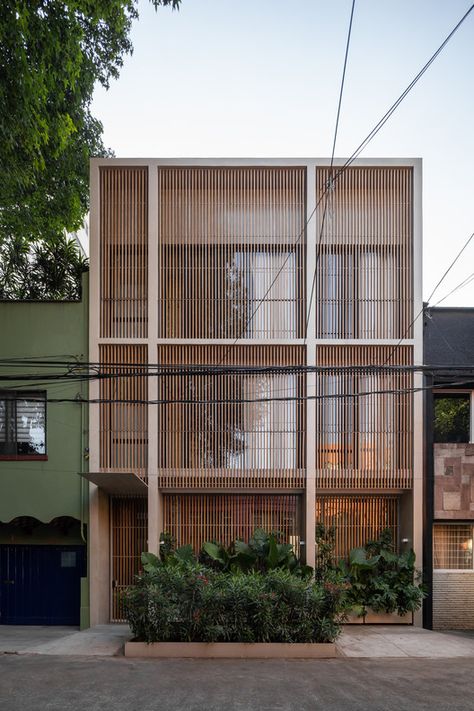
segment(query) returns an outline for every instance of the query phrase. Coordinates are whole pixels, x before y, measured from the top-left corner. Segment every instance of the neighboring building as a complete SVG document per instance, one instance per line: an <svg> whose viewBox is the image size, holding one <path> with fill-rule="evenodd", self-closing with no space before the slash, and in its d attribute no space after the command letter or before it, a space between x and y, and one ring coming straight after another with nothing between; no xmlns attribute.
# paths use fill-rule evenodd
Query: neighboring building
<svg viewBox="0 0 474 711"><path fill-rule="evenodd" d="M425 576L428 588L432 592L425 605L425 626L437 629L474 629L474 569L472 548L474 528L474 308L426 308L424 342L425 362L427 366L434 366L434 375L427 375L427 384L435 386L426 392L426 467L425 484L426 490L424 560Z"/></svg>
<svg viewBox="0 0 474 711"><path fill-rule="evenodd" d="M87 360L88 344L87 322L88 312L86 274L83 285L83 301L76 302L0 302L0 320L2 333L0 354L0 624L52 624L89 626L86 545L88 503L86 486L78 474L86 465L84 458L87 441L87 406L79 401L87 399L87 383L47 380L51 376L64 374L66 367L60 363ZM56 403L48 401L57 398L79 399L75 402ZM28 376L35 376L29 382L24 378Z"/></svg>
<svg viewBox="0 0 474 711"><path fill-rule="evenodd" d="M100 363L104 378L91 385L91 398L103 401L90 407L91 624L121 618L119 591L133 580L141 549L158 552L160 532L169 531L179 544L190 543L198 550L203 541L248 538L256 527L279 530L311 564L315 562L315 521L337 526L337 553L342 556L389 525L399 549L414 547L421 565L422 523L422 394L413 392L423 379L409 367L422 361L422 324L413 317L421 308L421 160L361 160L339 173L340 160L332 170L328 160L93 159L91 169L90 253L91 257L90 361ZM190 366L240 366L241 374L196 374ZM175 375L163 375L164 366L181 367ZM318 372L298 372L297 366L317 366Z"/></svg>

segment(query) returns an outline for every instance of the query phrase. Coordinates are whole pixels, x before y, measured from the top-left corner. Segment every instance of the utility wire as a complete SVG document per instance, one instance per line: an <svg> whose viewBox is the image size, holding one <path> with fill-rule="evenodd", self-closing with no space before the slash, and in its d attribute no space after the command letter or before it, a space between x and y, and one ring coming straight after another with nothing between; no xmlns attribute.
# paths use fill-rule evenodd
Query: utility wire
<svg viewBox="0 0 474 711"><path fill-rule="evenodd" d="M336 173L324 190L314 209L311 212L291 249L267 291L257 304L248 320L246 322L241 332L236 338L231 346L227 350L223 357L221 362L225 359L232 346L238 342L246 331L261 305L265 300L285 266L292 253L300 241L309 223L329 189L332 189L339 178L354 161L373 139L385 124L435 60L445 47L470 14L474 8L473 3L456 25L414 78L364 139ZM321 236L320 241L319 248L321 243Z"/></svg>
<svg viewBox="0 0 474 711"><path fill-rule="evenodd" d="M347 64L352 28L355 5L355 0L353 0L352 4L348 31L347 36L344 61L339 96L332 148L330 164L330 175L332 172L339 125L340 116ZM317 255L315 268L312 283L309 303L305 325L305 336L307 339L309 321L310 317L315 287L318 263L319 263L320 249L325 225L329 195L332 189L331 183L326 186L324 207L319 238Z"/></svg>
<svg viewBox="0 0 474 711"><path fill-rule="evenodd" d="M177 399L163 399L149 400L145 399L99 398L92 399L80 398L41 398L41 402L56 403L99 404L126 404L149 405L223 405L258 404L274 402L305 402L309 400L328 400L351 399L376 395L401 395L431 390L472 384L473 378L467 380L447 382L439 384L399 389L383 389L367 391L356 393L339 393L311 395L298 395L281 397L253 398L217 399L204 400L187 398Z"/></svg>
<svg viewBox="0 0 474 711"><path fill-rule="evenodd" d="M474 237L474 232L473 232L463 246L442 276L436 285L428 298L427 303L429 304L434 295L443 281L454 266L462 254L468 246Z"/></svg>
<svg viewBox="0 0 474 711"><path fill-rule="evenodd" d="M296 240L265 294L257 304L251 315L247 320L241 332L234 341L231 347L228 348L221 360L221 364L225 360L232 347L240 340L255 316L258 310L267 297L287 263L291 255L294 251L299 243L318 207L325 194L326 196L323 223L321 230L321 234L324 227L324 220L326 215L328 190L326 190L321 197L307 219ZM349 48L355 4L355 0L353 0L352 5L345 53L343 71L340 90L332 150L331 161L331 169L333 164L339 123L342 100ZM305 326L305 337L307 333L307 327L309 316L309 312ZM311 308L312 295L309 303ZM314 289L314 282L312 289Z"/></svg>
<svg viewBox="0 0 474 711"><path fill-rule="evenodd" d="M428 69L449 42L468 17L474 8L474 4L472 4L463 16L447 36L445 39L406 88L364 139L341 168L341 172L353 162L373 139L389 119L395 111Z"/></svg>
<svg viewBox="0 0 474 711"><path fill-rule="evenodd" d="M399 340L392 350L384 363L384 365L388 364L395 353L417 320L429 305L429 303L444 280L474 237L474 231L466 241L446 270L432 291L426 304L423 304L420 310L412 320Z"/></svg>
<svg viewBox="0 0 474 711"><path fill-rule="evenodd" d="M436 308L448 298L457 291L463 288L469 284L474 280L474 273L471 273L464 281L459 284L454 288L446 295L430 308Z"/></svg>
<svg viewBox="0 0 474 711"><path fill-rule="evenodd" d="M145 368L136 370L129 370L130 366L125 366L125 370L120 370L116 372L94 373L86 375L62 374L45 376L40 374L30 375L15 374L0 376L0 382L29 382L40 379L42 383L52 382L53 384L83 382L98 380L106 381L121 378L139 378L158 377L162 378L181 377L197 377L251 375L263 376L272 375L298 375L310 373L329 374L396 374L412 372L444 372L456 370L465 371L474 369L474 364L449 364L431 365L401 364L390 365L384 364L344 365L281 365L259 366L231 366L225 369L217 369L213 366L183 366L177 365L170 370L160 371L149 371Z"/></svg>

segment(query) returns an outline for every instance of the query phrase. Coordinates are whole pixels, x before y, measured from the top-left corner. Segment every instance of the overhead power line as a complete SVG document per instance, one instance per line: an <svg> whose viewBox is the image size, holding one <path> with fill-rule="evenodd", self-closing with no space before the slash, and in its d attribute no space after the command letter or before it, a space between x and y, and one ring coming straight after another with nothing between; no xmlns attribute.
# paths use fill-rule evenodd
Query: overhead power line
<svg viewBox="0 0 474 711"><path fill-rule="evenodd" d="M435 308L442 303L453 294L471 283L474 279L474 273L472 273L467 277L459 284L455 287L446 295L432 306L431 308Z"/></svg>
<svg viewBox="0 0 474 711"><path fill-rule="evenodd" d="M409 324L407 328L402 336L392 350L386 360L384 364L385 365L389 363L394 354L400 346L413 326L421 315L429 305L429 303L438 289L440 287L444 280L474 237L474 231L468 238L462 247L443 274L431 293L426 304L423 304L421 308Z"/></svg>
<svg viewBox="0 0 474 711"><path fill-rule="evenodd" d="M332 171L334 160L339 124L342 101L345 79L352 27L355 5L355 0L353 0L352 4L348 32L347 37L342 76L341 81L338 104L334 133L330 164L330 171ZM305 335L307 338L308 329L315 287L317 270L320 252L320 247L326 219L328 202L330 191L328 188L325 192L325 199L318 244L318 248L314 273L313 277L309 302L305 324Z"/></svg>
<svg viewBox="0 0 474 711"><path fill-rule="evenodd" d="M457 364L444 364L440 365L426 364L421 365L413 364L391 364L339 365L335 364L325 365L268 365L262 366L240 365L223 366L203 365L178 365L160 367L137 364L115 364L105 367L105 372L95 371L91 373L26 374L10 374L0 375L0 382L29 382L40 379L43 383L54 382L69 382L101 380L111 380L119 378L148 378L199 377L243 375L284 375L313 373L326 374L396 374L412 372L421 372L436 373L474 370L474 364L461 365ZM111 373L110 368L114 369Z"/></svg>
<svg viewBox="0 0 474 711"><path fill-rule="evenodd" d="M59 404L63 403L90 404L124 404L147 405L220 405L261 404L275 402L304 402L310 400L329 400L352 399L377 395L397 395L410 394L429 390L463 386L473 383L473 378L467 380L446 382L439 384L396 389L383 389L371 390L357 393L353 392L339 393L328 393L313 395L294 395L279 397L219 399L200 399L188 398L154 399L100 398L42 398L43 402Z"/></svg>
<svg viewBox="0 0 474 711"><path fill-rule="evenodd" d="M400 95L397 99L372 129L363 141L359 145L344 164L341 170L347 167L354 161L373 139L389 119L398 107L418 82L443 50L474 9L473 3L425 64Z"/></svg>

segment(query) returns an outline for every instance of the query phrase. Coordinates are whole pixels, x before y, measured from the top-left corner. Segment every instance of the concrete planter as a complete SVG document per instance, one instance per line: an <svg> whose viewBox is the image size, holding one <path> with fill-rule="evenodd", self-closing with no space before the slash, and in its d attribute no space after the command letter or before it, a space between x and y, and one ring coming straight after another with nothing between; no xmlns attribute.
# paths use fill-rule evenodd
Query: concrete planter
<svg viewBox="0 0 474 711"><path fill-rule="evenodd" d="M224 658L259 659L277 658L292 659L301 658L305 659L326 658L333 658L337 656L336 645L332 643L208 643L196 642L192 643L176 642L167 642L151 643L130 641L125 643L125 657L158 658Z"/></svg>
<svg viewBox="0 0 474 711"><path fill-rule="evenodd" d="M413 613L408 613L404 615L399 615L395 613L380 613L369 610L364 617L359 617L354 614L348 616L346 624L381 624L385 625L390 624L400 624L409 625L413 624Z"/></svg>
<svg viewBox="0 0 474 711"><path fill-rule="evenodd" d="M395 613L377 613L369 610L367 614L364 619L365 624L413 624L413 613L408 613L404 615L399 615Z"/></svg>

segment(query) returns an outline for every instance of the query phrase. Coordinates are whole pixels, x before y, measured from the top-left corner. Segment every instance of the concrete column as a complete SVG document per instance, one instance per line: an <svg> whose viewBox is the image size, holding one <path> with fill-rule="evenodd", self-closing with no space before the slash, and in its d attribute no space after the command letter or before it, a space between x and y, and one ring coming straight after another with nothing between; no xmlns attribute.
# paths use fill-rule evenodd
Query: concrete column
<svg viewBox="0 0 474 711"><path fill-rule="evenodd" d="M307 399L306 404L306 479L305 502L305 549L307 565L315 566L315 508L316 486L316 408L314 399ZM312 215L316 205L316 165L310 161L307 168L307 192L306 217L312 216L307 226L306 235L306 309L307 315L310 304L312 286L316 265L316 216ZM309 316L306 338L306 365L316 365L316 316L315 294L313 294L311 309ZM316 373L308 373L306 377L306 396L314 396L316 391Z"/></svg>

